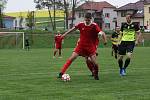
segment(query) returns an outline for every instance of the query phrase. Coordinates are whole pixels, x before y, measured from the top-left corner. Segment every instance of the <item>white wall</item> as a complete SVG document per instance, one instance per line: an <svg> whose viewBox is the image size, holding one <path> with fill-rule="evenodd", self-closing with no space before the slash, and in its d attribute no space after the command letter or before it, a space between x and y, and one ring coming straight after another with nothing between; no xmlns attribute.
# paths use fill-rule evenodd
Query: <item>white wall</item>
<svg viewBox="0 0 150 100"><path fill-rule="evenodd" d="M115 22L112 21L114 20L112 19L117 18L117 12L113 10L115 9L111 8L105 8L103 9L104 21L104 25L107 21L108 22L110 23L110 27L111 31L113 29L115 29ZM110 17L108 18L105 17L105 13L109 13L110 15Z"/></svg>
<svg viewBox="0 0 150 100"><path fill-rule="evenodd" d="M20 17L16 17L16 18L13 22L13 27L19 28L23 27L21 28L26 28L26 19L24 17L20 26L20 20L21 18Z"/></svg>
<svg viewBox="0 0 150 100"><path fill-rule="evenodd" d="M115 22L112 21L114 20L112 19L117 18L117 12L113 10L115 9L111 8L104 8L103 11L103 15L106 13L110 13L110 18L108 20L110 23L110 28L111 30L115 28ZM74 20L74 24L76 24L80 22L84 21L84 17L80 17L79 19L79 13L81 13L81 12L85 14L85 13L90 12L91 12L90 10L88 11L83 11L85 12L81 11L79 12L78 10L75 14L75 18L77 19ZM71 24L71 20L69 20L68 23L68 29L70 24ZM92 11L93 14L95 12L93 11ZM102 26L104 26L103 24Z"/></svg>

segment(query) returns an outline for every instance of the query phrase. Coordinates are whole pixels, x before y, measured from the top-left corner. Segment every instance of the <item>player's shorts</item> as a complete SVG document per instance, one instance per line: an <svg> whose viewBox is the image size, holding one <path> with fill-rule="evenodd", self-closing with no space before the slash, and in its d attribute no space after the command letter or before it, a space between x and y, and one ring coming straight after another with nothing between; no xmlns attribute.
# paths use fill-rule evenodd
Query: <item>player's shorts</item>
<svg viewBox="0 0 150 100"><path fill-rule="evenodd" d="M118 51L118 46L113 44L112 43L112 48L116 54Z"/></svg>
<svg viewBox="0 0 150 100"><path fill-rule="evenodd" d="M96 50L97 50L96 46L90 46L92 47L88 46L86 47L79 45L78 44L74 50L74 52L75 52L81 56L86 57L88 57L92 55L96 54Z"/></svg>
<svg viewBox="0 0 150 100"><path fill-rule="evenodd" d="M56 44L56 47L54 48L58 49L62 49L62 45L60 44Z"/></svg>
<svg viewBox="0 0 150 100"><path fill-rule="evenodd" d="M118 50L120 55L126 55L126 53L132 53L135 45L135 42L133 41L122 41L120 45L118 46Z"/></svg>

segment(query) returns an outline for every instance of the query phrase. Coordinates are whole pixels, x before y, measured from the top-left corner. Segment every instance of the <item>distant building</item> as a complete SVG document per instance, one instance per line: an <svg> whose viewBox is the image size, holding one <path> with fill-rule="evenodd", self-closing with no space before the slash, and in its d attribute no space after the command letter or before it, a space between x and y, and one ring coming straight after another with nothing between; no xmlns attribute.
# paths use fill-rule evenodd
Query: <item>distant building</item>
<svg viewBox="0 0 150 100"><path fill-rule="evenodd" d="M15 18L15 17L8 16L4 15L3 20L3 27L6 28L12 29L13 27L13 22Z"/></svg>
<svg viewBox="0 0 150 100"><path fill-rule="evenodd" d="M13 29L25 29L26 27L26 19L22 17L15 17L4 15L3 20L3 26L4 28Z"/></svg>
<svg viewBox="0 0 150 100"><path fill-rule="evenodd" d="M150 29L150 0L144 0L144 26L146 26L146 29Z"/></svg>
<svg viewBox="0 0 150 100"><path fill-rule="evenodd" d="M145 26L144 23L144 0L139 0L141 1L138 1L134 3L130 3L116 9L115 11L117 11L117 25L120 26L125 22L126 22L126 14L131 14L132 16L132 22L138 23L141 28L144 26Z"/></svg>
<svg viewBox="0 0 150 100"><path fill-rule="evenodd" d="M102 29L110 30L114 29L116 25L116 21L115 21L117 17L117 12L113 11L117 8L116 7L112 5L105 1L101 2L87 2L83 4L76 8L75 13L75 18L72 19L74 19L73 21L73 25L80 22L81 21L85 20L84 19L85 14L88 12L92 13L93 17L93 21L97 23ZM72 17L70 13L68 27L70 28L72 26L71 23Z"/></svg>
<svg viewBox="0 0 150 100"><path fill-rule="evenodd" d="M26 29L27 25L26 27L26 18L22 17L16 17L13 22L13 27L16 29Z"/></svg>

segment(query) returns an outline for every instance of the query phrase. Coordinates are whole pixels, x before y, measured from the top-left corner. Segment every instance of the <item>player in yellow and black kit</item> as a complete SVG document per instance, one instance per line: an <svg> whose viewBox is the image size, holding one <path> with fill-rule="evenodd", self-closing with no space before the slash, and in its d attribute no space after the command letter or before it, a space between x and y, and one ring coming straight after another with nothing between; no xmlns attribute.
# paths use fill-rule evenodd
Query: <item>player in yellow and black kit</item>
<svg viewBox="0 0 150 100"><path fill-rule="evenodd" d="M115 57L117 59L117 55L118 55L118 45L120 44L120 36L121 36L120 27L118 26L115 28L115 31L112 33L111 40L112 41L112 56L113 56L113 53L115 55ZM115 54L114 53L115 53Z"/></svg>
<svg viewBox="0 0 150 100"><path fill-rule="evenodd" d="M135 44L137 45L139 42L139 38L141 37L141 33L140 30L139 25L138 25L135 23L131 22L131 16L132 15L128 14L126 16L126 20L127 22L123 24L122 23L121 30L122 33L121 42L118 49L120 57L119 55L118 63L120 68L120 75L122 76L126 75L126 69L128 66L130 62L131 56L132 55ZM123 65L123 58L125 54L127 57L125 61L124 66ZM135 37L136 34L137 32L137 37L135 40L136 35Z"/></svg>

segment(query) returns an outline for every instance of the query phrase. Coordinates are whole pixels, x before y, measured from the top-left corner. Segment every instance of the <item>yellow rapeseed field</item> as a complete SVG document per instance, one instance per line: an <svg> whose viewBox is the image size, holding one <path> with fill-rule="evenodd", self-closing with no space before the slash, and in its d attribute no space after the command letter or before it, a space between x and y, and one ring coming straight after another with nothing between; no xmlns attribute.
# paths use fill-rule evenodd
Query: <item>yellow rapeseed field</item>
<svg viewBox="0 0 150 100"><path fill-rule="evenodd" d="M5 15L12 16L13 17L17 17L21 16L26 18L28 13L28 11L23 11L25 12L17 12L5 13ZM38 10L33 12L35 12L35 17L49 17L49 15L48 10ZM64 17L64 11L62 10L57 10L56 13L56 17ZM52 9L51 12L52 18L54 15L52 14L54 14Z"/></svg>

